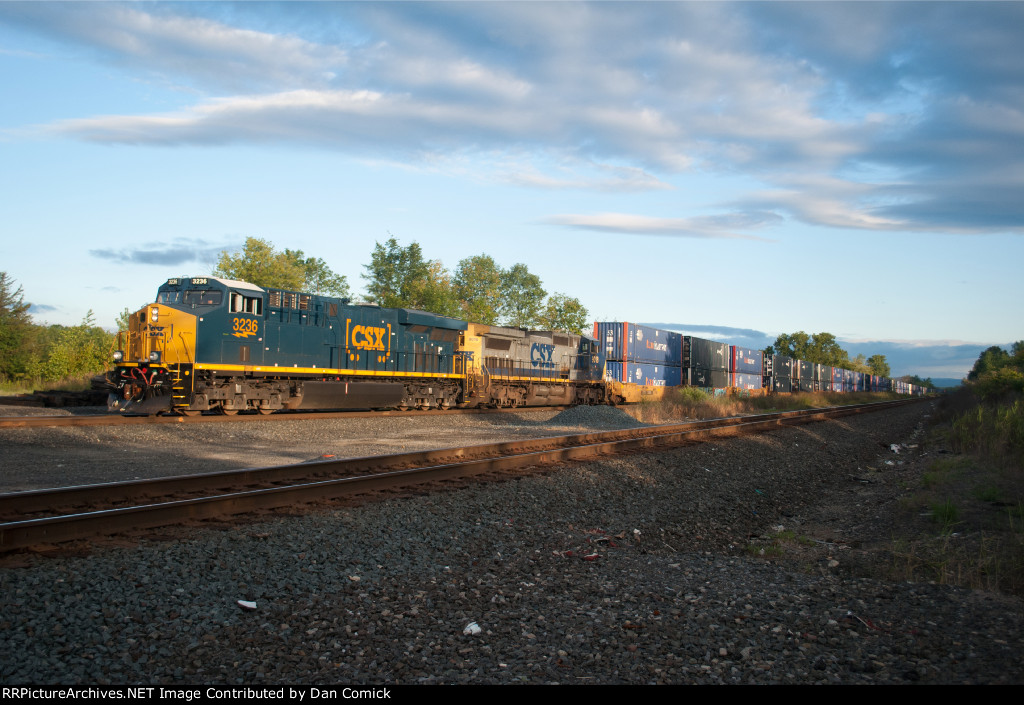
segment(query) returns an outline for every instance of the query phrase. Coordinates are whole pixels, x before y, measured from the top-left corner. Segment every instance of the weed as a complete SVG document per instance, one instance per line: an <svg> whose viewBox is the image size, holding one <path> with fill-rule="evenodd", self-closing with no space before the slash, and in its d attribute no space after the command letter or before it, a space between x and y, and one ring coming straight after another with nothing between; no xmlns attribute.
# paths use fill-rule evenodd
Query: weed
<svg viewBox="0 0 1024 705"><path fill-rule="evenodd" d="M781 556L783 552L782 547L775 543L763 545L752 543L747 545L746 550L747 553L753 556L764 557L777 557Z"/></svg>
<svg viewBox="0 0 1024 705"><path fill-rule="evenodd" d="M943 532L947 532L955 525L959 518L959 512L957 508L951 500L947 499L943 501L944 502L932 504L930 508L931 509L933 521L941 524L943 528Z"/></svg>
<svg viewBox="0 0 1024 705"><path fill-rule="evenodd" d="M1003 496L1002 490L994 485L981 485L976 487L975 487L972 493L975 498L984 502L997 502L1001 500Z"/></svg>
<svg viewBox="0 0 1024 705"><path fill-rule="evenodd" d="M1018 463L1024 461L1024 401L1018 398L1011 403L999 404L980 404L956 417L947 432L948 441L955 451L964 453L973 452L986 457L999 458Z"/></svg>

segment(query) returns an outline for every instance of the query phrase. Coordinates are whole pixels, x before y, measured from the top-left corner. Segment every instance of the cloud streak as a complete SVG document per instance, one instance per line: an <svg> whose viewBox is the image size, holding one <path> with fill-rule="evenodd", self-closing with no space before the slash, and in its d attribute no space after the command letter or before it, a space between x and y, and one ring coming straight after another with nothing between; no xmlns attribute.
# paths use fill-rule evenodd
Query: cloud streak
<svg viewBox="0 0 1024 705"><path fill-rule="evenodd" d="M229 248L222 246L211 246L202 242L179 239L169 245L162 247L126 249L97 249L89 250L89 255L102 260L126 264L137 264L165 266L175 266L190 263L207 264L216 260L221 251Z"/></svg>
<svg viewBox="0 0 1024 705"><path fill-rule="evenodd" d="M548 224L586 230L614 233L693 238L715 238L752 240L766 242L775 241L734 231L738 229L748 229L777 224L783 220L781 216L770 212L737 212L722 215L687 218L660 218L633 214L611 213L588 215L553 215L543 221Z"/></svg>

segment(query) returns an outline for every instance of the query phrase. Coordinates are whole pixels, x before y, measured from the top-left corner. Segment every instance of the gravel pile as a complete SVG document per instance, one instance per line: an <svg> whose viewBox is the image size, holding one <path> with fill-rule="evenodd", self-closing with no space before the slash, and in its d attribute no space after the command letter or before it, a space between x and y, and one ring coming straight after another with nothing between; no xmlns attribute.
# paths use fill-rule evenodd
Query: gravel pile
<svg viewBox="0 0 1024 705"><path fill-rule="evenodd" d="M852 575L829 534L797 558L760 556L749 549L764 536L828 525L817 508L841 504L867 466L880 467L890 444L912 439L927 406L917 406L664 452L573 464L549 473L255 523L224 524L122 547L103 546L86 555L19 556L0 568L4 609L0 618L0 681L6 683L315 683L394 684L445 683L1020 683L1024 678L1024 607L1019 600L936 585L885 582ZM857 511L865 522L877 508L866 506ZM255 601L255 610L242 609L237 600ZM311 427L311 446L324 442ZM618 412L580 409L579 414ZM399 420L381 419L379 429ZM480 633L464 633L475 622Z"/></svg>

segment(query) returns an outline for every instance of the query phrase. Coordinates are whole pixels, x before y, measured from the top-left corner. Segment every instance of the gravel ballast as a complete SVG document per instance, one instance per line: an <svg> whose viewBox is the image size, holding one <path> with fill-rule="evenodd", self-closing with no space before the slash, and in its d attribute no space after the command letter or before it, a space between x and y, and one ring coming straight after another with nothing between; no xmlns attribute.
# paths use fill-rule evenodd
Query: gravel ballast
<svg viewBox="0 0 1024 705"><path fill-rule="evenodd" d="M1023 681L1024 609L1018 599L938 585L888 582L858 574L852 554L893 509L885 473L910 472L919 451L903 451L900 470L885 465L890 445L915 439L928 403L663 452L571 464L543 474L255 522L223 523L123 546L100 544L85 555L8 556L0 568L3 607L0 679L5 683L417 684L422 683L1017 683ZM541 426L584 428L610 423L616 409L576 409L535 423L527 417L478 423L535 431ZM759 538L791 529L812 544L781 556L758 556ZM337 450L317 420L302 433L311 458ZM166 449L163 427L145 427L134 454L147 459ZM231 433L242 444L257 426L275 426L285 434L287 423L210 426L202 433ZM402 419L368 420L367 433L398 442L389 425ZM73 468L88 442L64 446L62 458ZM108 464L124 469L131 457L111 455ZM238 606L238 599L256 603L253 611ZM463 633L472 622L479 634Z"/></svg>

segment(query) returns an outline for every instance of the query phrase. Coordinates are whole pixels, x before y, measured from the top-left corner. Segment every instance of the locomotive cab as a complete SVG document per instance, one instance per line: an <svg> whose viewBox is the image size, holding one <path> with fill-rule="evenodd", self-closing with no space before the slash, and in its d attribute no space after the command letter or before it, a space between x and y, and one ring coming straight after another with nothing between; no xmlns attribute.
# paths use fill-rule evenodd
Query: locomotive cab
<svg viewBox="0 0 1024 705"><path fill-rule="evenodd" d="M119 350L114 354L115 369L107 375L112 390L108 398L108 410L121 412L151 414L189 405L192 392L194 369L197 362L210 354L211 340L200 334L205 322L219 322L235 314L235 332L242 336L254 335L260 328L259 318L263 305L263 290L248 283L211 277L169 279L159 287L155 302L129 315L127 331L119 332Z"/></svg>

